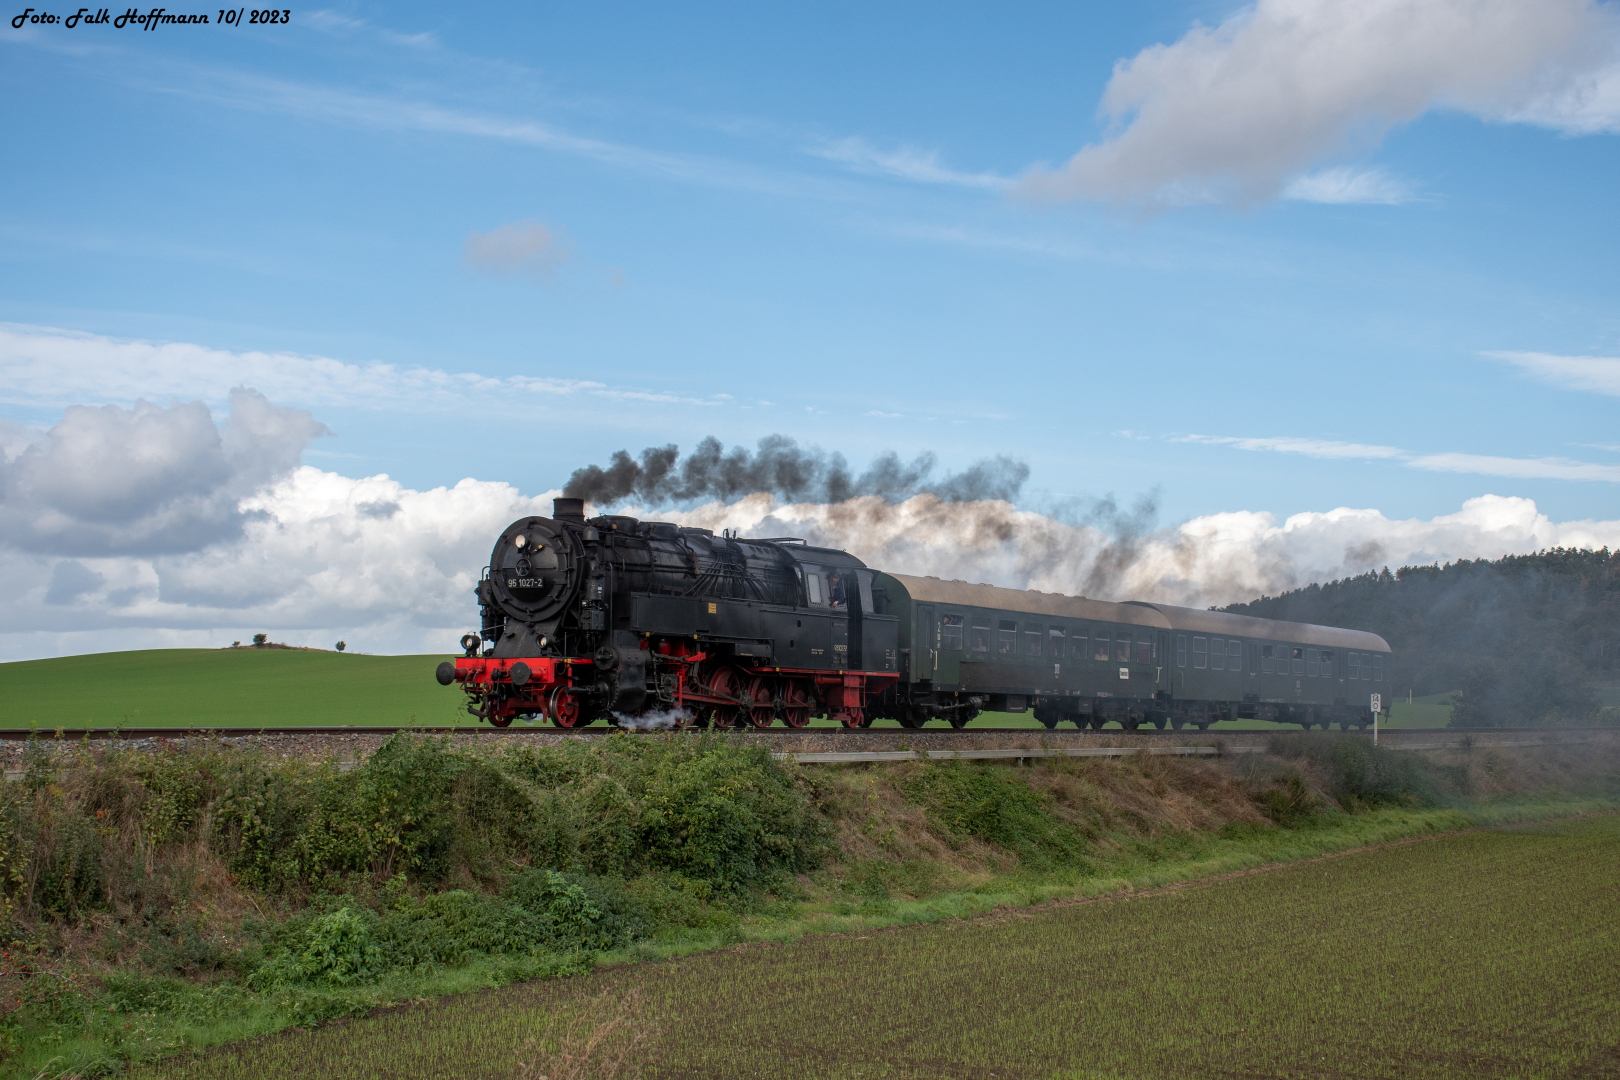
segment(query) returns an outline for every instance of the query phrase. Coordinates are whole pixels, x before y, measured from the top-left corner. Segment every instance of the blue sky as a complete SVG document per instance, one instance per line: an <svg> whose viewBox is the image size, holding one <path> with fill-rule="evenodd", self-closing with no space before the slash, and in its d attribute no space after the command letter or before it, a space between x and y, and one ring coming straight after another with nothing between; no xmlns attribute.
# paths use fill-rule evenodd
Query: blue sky
<svg viewBox="0 0 1620 1080"><path fill-rule="evenodd" d="M475 478L538 495L619 448L784 434L865 460L882 451L937 453L943 469L1006 453L1032 469L1019 506L1035 512L1077 498L1157 492L1161 526L1237 511L1287 517L1348 507L1426 521L1484 495L1529 499L1553 522L1620 519L1620 199L1620 19L1612 2L1394 1L1378 4L928 5L349 6L293 11L290 25L126 28L0 23L3 159L0 181L0 366L12 457L76 405L204 402L222 419L238 383L327 425L302 461L350 479L385 473L413 491Z"/></svg>

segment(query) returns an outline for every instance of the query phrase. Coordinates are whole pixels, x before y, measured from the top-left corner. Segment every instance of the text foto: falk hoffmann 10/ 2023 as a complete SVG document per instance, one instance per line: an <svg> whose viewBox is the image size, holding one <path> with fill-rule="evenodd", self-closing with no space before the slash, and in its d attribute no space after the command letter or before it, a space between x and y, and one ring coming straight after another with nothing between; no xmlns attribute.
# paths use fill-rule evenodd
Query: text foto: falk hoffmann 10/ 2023
<svg viewBox="0 0 1620 1080"><path fill-rule="evenodd" d="M59 25L67 29L89 26L107 25L116 29L133 28L154 30L161 26L198 25L281 25L290 23L291 9L218 9L212 16L207 13L179 14L164 8L153 8L145 12L132 7L116 18L110 16L110 8L95 9L79 8L73 15L63 16L28 7L10 21L13 29L20 29L26 25Z"/></svg>

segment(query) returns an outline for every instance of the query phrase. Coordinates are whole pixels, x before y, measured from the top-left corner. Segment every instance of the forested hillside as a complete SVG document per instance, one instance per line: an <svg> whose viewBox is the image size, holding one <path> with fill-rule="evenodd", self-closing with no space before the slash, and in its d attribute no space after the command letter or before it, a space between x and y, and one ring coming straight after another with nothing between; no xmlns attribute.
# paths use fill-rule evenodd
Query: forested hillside
<svg viewBox="0 0 1620 1080"><path fill-rule="evenodd" d="M1242 614L1367 630L1384 636L1394 651L1390 692L1423 694L1459 692L1453 723L1458 726L1511 726L1539 722L1575 722L1614 718L1615 708L1601 709L1600 685L1620 679L1620 551L1555 549L1528 555L1377 571L1223 609Z"/></svg>

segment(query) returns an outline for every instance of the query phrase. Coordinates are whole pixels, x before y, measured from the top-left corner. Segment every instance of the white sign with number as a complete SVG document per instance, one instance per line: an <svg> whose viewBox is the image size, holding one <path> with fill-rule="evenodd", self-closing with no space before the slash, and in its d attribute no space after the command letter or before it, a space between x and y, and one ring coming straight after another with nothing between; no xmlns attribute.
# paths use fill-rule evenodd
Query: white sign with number
<svg viewBox="0 0 1620 1080"><path fill-rule="evenodd" d="M1375 693L1371 695L1370 707L1372 712L1377 713L1381 712L1381 694Z"/></svg>

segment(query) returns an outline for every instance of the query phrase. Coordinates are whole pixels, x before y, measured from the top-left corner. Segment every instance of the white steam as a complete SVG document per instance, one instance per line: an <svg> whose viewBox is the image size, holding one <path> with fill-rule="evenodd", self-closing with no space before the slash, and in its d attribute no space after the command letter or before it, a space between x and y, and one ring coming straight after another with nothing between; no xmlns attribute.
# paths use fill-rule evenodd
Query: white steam
<svg viewBox="0 0 1620 1080"><path fill-rule="evenodd" d="M635 715L618 712L612 714L615 721L621 728L639 731L673 730L690 720L692 716L683 710L657 710Z"/></svg>

